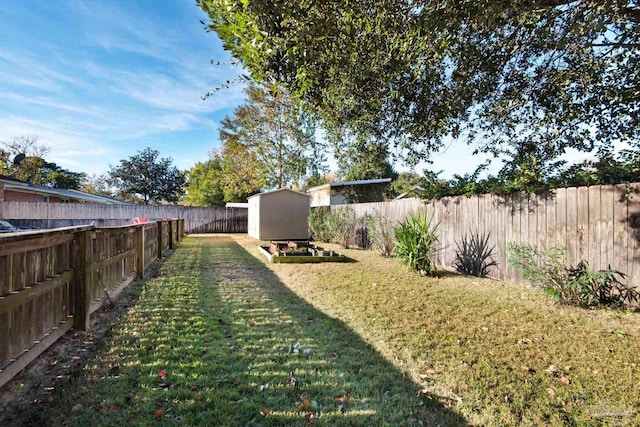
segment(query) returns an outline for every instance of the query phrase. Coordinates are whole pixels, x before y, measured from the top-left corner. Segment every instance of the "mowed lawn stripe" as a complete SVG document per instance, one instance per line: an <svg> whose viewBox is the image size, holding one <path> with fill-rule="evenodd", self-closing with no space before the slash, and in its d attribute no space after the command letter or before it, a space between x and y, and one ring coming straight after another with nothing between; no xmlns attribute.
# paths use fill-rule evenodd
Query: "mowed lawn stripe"
<svg viewBox="0 0 640 427"><path fill-rule="evenodd" d="M84 371L84 378L77 383L83 393L67 423L74 425L280 425L466 425L466 420L450 408L451 402L417 394L419 386L380 354L344 323L319 311L284 285L273 272L232 238L224 236L189 236L164 263L158 276L145 282L137 303L114 329L107 346Z"/></svg>

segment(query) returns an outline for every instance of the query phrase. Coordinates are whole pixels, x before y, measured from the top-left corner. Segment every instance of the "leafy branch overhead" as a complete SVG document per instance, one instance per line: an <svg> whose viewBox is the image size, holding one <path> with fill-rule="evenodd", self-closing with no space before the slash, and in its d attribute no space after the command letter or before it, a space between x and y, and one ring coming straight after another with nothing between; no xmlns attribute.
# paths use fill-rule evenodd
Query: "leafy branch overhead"
<svg viewBox="0 0 640 427"><path fill-rule="evenodd" d="M329 131L372 136L377 140L390 141L409 160L418 160L443 147L443 136L451 135L482 143L477 149L498 154L508 145L542 146L546 153L562 153L568 147L589 151L594 145L637 139L640 135L639 119L640 109L639 83L640 9L634 0L571 1L567 0L522 0L503 2L457 0L436 2L400 2L393 0L302 2L290 0L248 0L234 3L227 0L199 0L199 5L212 18L208 27L218 33L224 45L258 82L278 82L320 117Z"/></svg>

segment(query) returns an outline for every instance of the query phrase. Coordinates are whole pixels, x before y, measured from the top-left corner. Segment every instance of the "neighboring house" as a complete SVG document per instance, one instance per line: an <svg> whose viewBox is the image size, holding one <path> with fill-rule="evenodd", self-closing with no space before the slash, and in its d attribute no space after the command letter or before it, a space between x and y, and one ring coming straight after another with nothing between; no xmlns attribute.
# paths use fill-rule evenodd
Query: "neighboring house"
<svg viewBox="0 0 640 427"><path fill-rule="evenodd" d="M52 203L86 203L109 204L129 204L113 198L86 193L77 190L53 188L41 185L33 184L20 180L5 176L0 175L0 200L5 201L47 202Z"/></svg>
<svg viewBox="0 0 640 427"><path fill-rule="evenodd" d="M353 203L372 202L383 201L384 187L391 182L392 178L383 178L377 179L329 183L310 188L306 191L311 197L311 207L330 206Z"/></svg>
<svg viewBox="0 0 640 427"><path fill-rule="evenodd" d="M227 202L225 206L227 208L247 208L249 207L249 203L247 202Z"/></svg>

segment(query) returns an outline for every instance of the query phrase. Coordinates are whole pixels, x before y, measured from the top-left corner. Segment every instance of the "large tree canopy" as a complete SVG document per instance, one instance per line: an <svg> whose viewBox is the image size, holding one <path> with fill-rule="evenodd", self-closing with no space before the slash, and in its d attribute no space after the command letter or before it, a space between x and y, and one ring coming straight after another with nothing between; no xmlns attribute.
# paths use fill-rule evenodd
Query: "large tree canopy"
<svg viewBox="0 0 640 427"><path fill-rule="evenodd" d="M3 143L4 148L0 148L0 174L27 181L34 184L44 185L56 188L69 189L80 189L81 181L86 174L63 169L55 163L49 162L45 159L50 150L48 146L39 142L39 137L32 135L24 135L18 137L14 137L12 141Z"/></svg>
<svg viewBox="0 0 640 427"><path fill-rule="evenodd" d="M227 49L244 64L255 80L280 83L320 116L329 131L364 135L392 143L407 160L417 160L442 147L443 135L464 136L466 140L479 142L478 149L500 154L503 147L541 145L550 153L561 154L567 146L589 151L594 145L639 138L640 88L640 7L636 0L521 0L505 1L483 0L422 1L402 0L321 1L275 0L199 0L200 7L211 16L210 28L217 32Z"/></svg>
<svg viewBox="0 0 640 427"><path fill-rule="evenodd" d="M185 176L172 164L172 158L159 158L159 151L147 148L126 159L120 160L120 164L116 166L110 166L109 177L109 184L117 188L121 197L135 198L141 198L144 203L166 201L172 203L177 202L184 193Z"/></svg>

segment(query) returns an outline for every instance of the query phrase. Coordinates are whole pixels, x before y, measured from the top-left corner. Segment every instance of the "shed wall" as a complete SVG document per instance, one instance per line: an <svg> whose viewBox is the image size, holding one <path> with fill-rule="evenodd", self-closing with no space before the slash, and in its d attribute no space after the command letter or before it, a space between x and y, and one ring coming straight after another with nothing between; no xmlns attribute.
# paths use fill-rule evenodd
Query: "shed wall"
<svg viewBox="0 0 640 427"><path fill-rule="evenodd" d="M265 241L270 240L305 240L309 238L308 225L308 216L310 203L309 197L292 191L276 191L255 196L249 199L249 235L254 238Z"/></svg>
<svg viewBox="0 0 640 427"><path fill-rule="evenodd" d="M253 238L260 240L260 226L259 222L260 216L260 196L256 196L248 199L248 235Z"/></svg>

